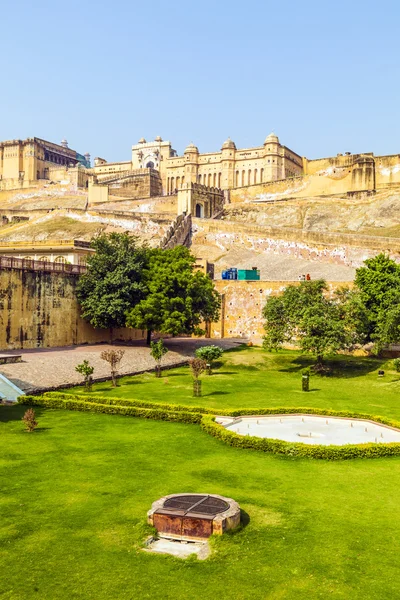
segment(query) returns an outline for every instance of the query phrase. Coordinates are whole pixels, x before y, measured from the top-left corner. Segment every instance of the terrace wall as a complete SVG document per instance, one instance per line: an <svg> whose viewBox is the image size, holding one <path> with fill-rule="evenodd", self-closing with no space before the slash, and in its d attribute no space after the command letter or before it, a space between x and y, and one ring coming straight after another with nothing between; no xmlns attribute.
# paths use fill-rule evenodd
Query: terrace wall
<svg viewBox="0 0 400 600"><path fill-rule="evenodd" d="M110 342L111 330L96 329L81 318L79 305L76 296L76 286L80 272L72 273L63 270L59 272L42 269L15 267L7 267L3 265L0 269L0 350L65 346L88 343ZM112 334L114 340L135 340L144 338L142 332L134 329L115 329Z"/></svg>

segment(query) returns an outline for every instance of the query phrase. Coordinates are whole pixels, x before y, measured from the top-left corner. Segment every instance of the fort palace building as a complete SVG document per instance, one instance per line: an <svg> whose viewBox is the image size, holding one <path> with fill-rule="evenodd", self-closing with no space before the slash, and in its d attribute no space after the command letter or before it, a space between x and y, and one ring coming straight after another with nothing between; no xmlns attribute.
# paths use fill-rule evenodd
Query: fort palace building
<svg viewBox="0 0 400 600"><path fill-rule="evenodd" d="M132 147L131 161L116 163L108 163L102 158L95 158L94 171L99 181L107 175L149 168L159 171L164 193L172 193L186 183L197 183L225 190L282 179L301 174L303 167L301 156L280 143L277 136L271 133L265 140L262 146L245 149L237 149L235 144L230 138L224 142L220 151L213 153L200 153L197 147L192 143L188 145L182 156L178 156L169 141L163 141L161 137L156 137L154 141L148 143L143 137Z"/></svg>

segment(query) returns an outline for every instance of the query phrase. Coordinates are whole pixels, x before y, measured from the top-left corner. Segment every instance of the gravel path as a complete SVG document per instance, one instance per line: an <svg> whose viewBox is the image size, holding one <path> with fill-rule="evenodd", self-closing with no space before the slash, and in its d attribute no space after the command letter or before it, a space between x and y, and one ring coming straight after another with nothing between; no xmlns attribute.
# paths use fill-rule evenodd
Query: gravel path
<svg viewBox="0 0 400 600"><path fill-rule="evenodd" d="M22 354L22 362L9 364L1 365L0 372L26 393L69 385L82 383L82 376L75 371L75 366L87 359L94 368L94 379L110 378L108 364L99 357L101 352L111 348L116 349L121 348L126 351L121 363L120 374L133 374L154 369L154 361L150 355L149 348L142 342L138 342L132 345L111 345L104 344L75 346L59 348L12 351L1 353L11 355ZM163 360L163 366L170 366L184 364L193 355L196 348L206 345L214 344L226 349L234 347L245 341L232 339L214 340L186 338L165 339L165 343L169 350Z"/></svg>

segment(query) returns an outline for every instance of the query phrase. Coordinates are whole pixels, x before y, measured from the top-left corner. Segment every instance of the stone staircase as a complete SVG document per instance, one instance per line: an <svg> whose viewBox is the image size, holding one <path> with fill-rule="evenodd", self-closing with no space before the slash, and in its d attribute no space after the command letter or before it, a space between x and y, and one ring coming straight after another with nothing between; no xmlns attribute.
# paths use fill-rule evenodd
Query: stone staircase
<svg viewBox="0 0 400 600"><path fill-rule="evenodd" d="M0 374L0 401L16 402L19 396L26 394L13 383L2 374Z"/></svg>

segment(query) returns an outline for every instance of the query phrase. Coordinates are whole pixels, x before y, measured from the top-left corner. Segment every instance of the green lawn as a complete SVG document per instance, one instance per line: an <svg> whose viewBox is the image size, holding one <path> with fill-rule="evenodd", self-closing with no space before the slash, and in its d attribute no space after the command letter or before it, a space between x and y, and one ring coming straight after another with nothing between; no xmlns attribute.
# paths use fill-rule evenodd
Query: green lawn
<svg viewBox="0 0 400 600"><path fill-rule="evenodd" d="M390 361L342 356L333 357L328 363L333 370L330 376L312 376L310 382L310 393L301 392L301 370L313 363L312 359L294 351L282 351L278 353L268 353L257 347L245 348L225 352L221 367L210 376L202 375L203 395L201 399L192 397L192 380L188 366L165 371L161 380L156 378L153 373L121 378L117 388L112 388L109 381L93 385L93 393L164 403L211 407L222 413L224 408L283 406L312 406L343 410L347 409L400 419L400 374L395 372ZM71 393L85 394L83 388L64 390ZM378 377L378 369L385 369L385 377Z"/></svg>
<svg viewBox="0 0 400 600"><path fill-rule="evenodd" d="M331 598L349 600L379 600L400 598L398 570L400 515L398 509L400 478L400 458L330 462L295 459L231 448L204 433L199 426L72 411L36 409L40 427L34 434L25 434L20 420L25 407L0 407L0 598L6 600L72 600L132 600L149 598L159 600L267 600ZM350 370L351 359L341 360L346 377L313 377L312 386L316 390L307 394L299 392L299 354L264 355L257 349L228 353L220 373L204 379L205 402L212 406L253 406L292 404L362 410L399 419L397 374L387 374L378 380L379 361L353 361L358 370ZM217 493L237 499L245 513L243 530L212 540L213 555L204 562L147 554L139 548L148 531L145 521L146 513L156 498L174 492L198 492ZM117 394L160 401L191 403L190 380L184 370L176 369L159 381L148 376L133 377L117 390ZM101 384L96 388L104 394L110 384ZM268 371L257 366L265 360Z"/></svg>

